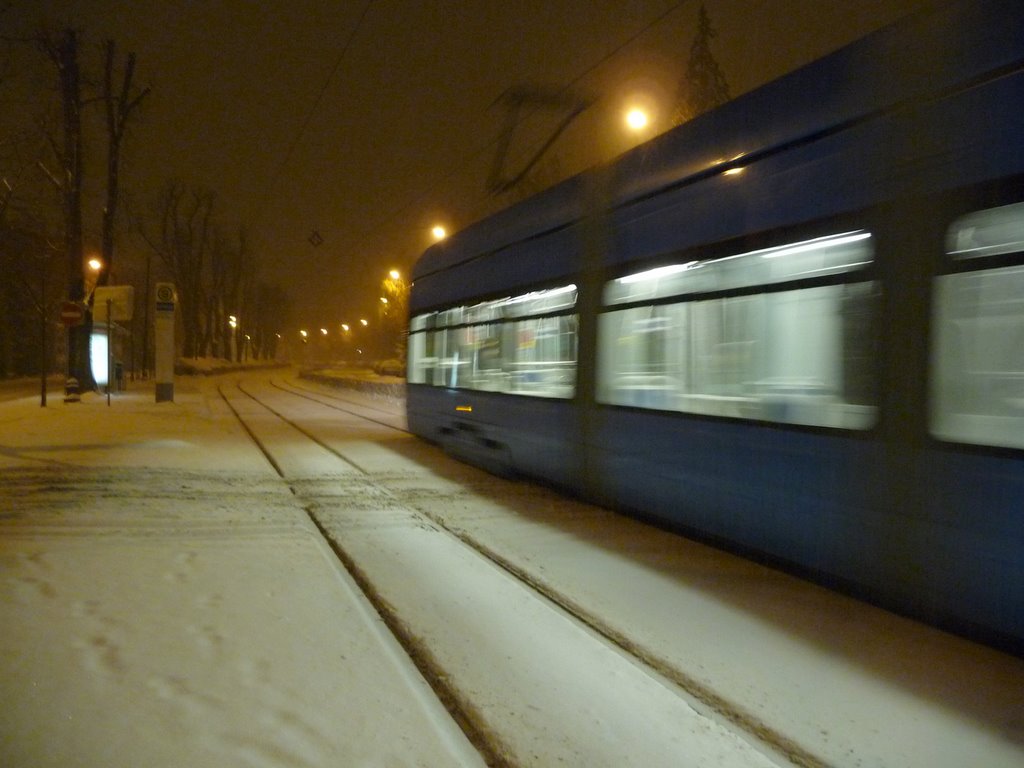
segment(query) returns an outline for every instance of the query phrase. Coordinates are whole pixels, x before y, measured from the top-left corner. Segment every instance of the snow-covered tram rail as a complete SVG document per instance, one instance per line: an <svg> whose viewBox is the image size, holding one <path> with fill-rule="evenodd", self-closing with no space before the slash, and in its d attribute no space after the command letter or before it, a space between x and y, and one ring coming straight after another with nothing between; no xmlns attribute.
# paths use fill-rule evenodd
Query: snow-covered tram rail
<svg viewBox="0 0 1024 768"><path fill-rule="evenodd" d="M405 504L394 490L404 479L381 467L381 454L362 437L352 440L347 434L372 430L408 434L365 404L270 381L259 393L250 381L217 390L271 465L287 483L348 572L489 766L549 765L553 763L670 766L691 759L729 766L820 765L821 761L797 743L678 671L652 664L628 638L612 632L574 603L436 514ZM608 674L617 680L614 697L606 689Z"/></svg>

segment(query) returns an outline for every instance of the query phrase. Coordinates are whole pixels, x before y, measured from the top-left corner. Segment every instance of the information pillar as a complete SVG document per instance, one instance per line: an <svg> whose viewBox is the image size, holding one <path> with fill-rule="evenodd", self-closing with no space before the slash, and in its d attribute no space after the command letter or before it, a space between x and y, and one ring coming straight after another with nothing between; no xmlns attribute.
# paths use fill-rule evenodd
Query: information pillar
<svg viewBox="0 0 1024 768"><path fill-rule="evenodd" d="M173 401L175 349L174 339L176 295L174 285L160 282L155 285L155 364L156 402Z"/></svg>

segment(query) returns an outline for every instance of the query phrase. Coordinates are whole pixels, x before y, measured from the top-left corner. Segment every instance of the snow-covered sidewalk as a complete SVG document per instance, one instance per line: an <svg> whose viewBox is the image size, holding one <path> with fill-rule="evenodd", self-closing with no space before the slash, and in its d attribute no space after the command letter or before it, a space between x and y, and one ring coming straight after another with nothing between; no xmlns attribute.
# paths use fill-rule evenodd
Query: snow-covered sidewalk
<svg viewBox="0 0 1024 768"><path fill-rule="evenodd" d="M112 399L88 394L80 404L64 404L58 397L44 410L35 397L0 403L0 762L6 768L61 766L183 766L482 765L480 758L362 596L298 505L237 424L214 416L216 404L180 379L175 403L155 404L151 387L139 386Z"/></svg>

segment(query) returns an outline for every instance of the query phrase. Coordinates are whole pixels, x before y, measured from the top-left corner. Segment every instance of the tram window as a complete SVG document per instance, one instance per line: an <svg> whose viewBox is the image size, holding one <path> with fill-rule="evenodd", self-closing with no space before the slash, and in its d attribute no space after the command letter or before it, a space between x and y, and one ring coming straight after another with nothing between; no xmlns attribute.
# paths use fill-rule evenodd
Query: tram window
<svg viewBox="0 0 1024 768"><path fill-rule="evenodd" d="M1024 203L1017 203L975 212L962 216L948 230L947 243L949 254L955 259L968 259L1012 253L1024 251Z"/></svg>
<svg viewBox="0 0 1024 768"><path fill-rule="evenodd" d="M971 213L954 223L947 238L952 259L979 259L969 270L940 276L935 285L931 382L931 432L938 438L960 442L1024 449L1024 252L1024 203ZM987 263L986 256L999 256L995 263Z"/></svg>
<svg viewBox="0 0 1024 768"><path fill-rule="evenodd" d="M871 233L856 230L733 255L708 261L691 261L658 267L610 281L605 287L604 304L611 305L657 300L670 297L771 285L799 280L858 271L872 262Z"/></svg>
<svg viewBox="0 0 1024 768"><path fill-rule="evenodd" d="M480 303L466 307L453 307L433 315L415 316L410 323L408 379L410 383L546 397L571 398L575 392L577 349L577 316L563 312L576 306L576 286L569 286ZM457 322L455 327L442 327Z"/></svg>
<svg viewBox="0 0 1024 768"><path fill-rule="evenodd" d="M598 398L603 403L703 414L852 429L871 428L876 418L874 351L878 307L876 283L864 279L863 271L874 259L870 232L855 230L706 261L692 261L637 273L609 282L605 288L605 305L634 305L602 314L599 327ZM830 277L829 284L818 284L821 277Z"/></svg>
<svg viewBox="0 0 1024 768"><path fill-rule="evenodd" d="M598 399L609 404L850 429L868 429L875 421L871 368L876 295L874 284L867 282L625 309L606 313L601 316Z"/></svg>

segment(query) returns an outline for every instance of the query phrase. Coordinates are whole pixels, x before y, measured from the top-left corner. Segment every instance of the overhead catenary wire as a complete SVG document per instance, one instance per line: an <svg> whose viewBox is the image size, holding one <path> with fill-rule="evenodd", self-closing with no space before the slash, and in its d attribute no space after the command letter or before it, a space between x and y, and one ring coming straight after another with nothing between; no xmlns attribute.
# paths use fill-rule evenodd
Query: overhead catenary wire
<svg viewBox="0 0 1024 768"><path fill-rule="evenodd" d="M286 151L272 176L264 194L257 205L254 217L255 222L262 218L263 209L290 161L299 143L305 134L324 97L327 90L340 68L355 39L361 30L371 7L375 0L366 0L338 55L298 129L294 135Z"/></svg>
<svg viewBox="0 0 1024 768"><path fill-rule="evenodd" d="M353 241L352 250L359 250L366 242L393 222L438 194L437 191L453 178L464 172L483 155L494 150L503 137L503 132L488 140L464 156L461 162L454 163L451 170L406 203L396 208L360 233ZM568 93L582 81L684 6L692 3L695 0L680 0L669 7L598 59L583 69L572 79L559 88L554 90L558 93ZM531 110L524 115L523 120L530 118L537 110Z"/></svg>

